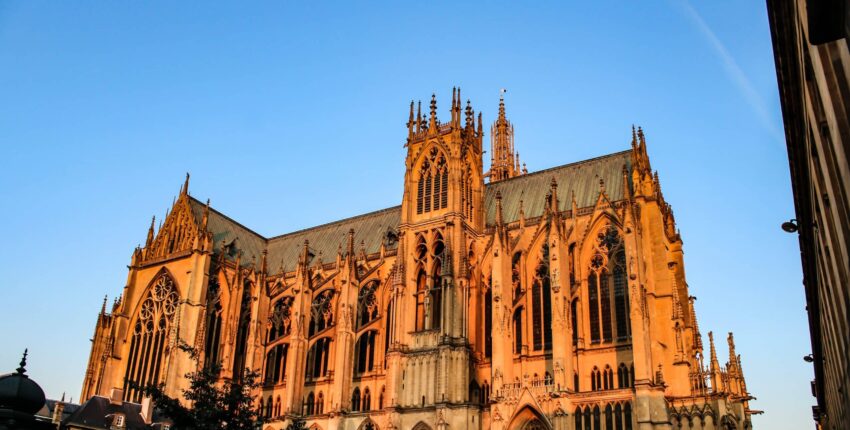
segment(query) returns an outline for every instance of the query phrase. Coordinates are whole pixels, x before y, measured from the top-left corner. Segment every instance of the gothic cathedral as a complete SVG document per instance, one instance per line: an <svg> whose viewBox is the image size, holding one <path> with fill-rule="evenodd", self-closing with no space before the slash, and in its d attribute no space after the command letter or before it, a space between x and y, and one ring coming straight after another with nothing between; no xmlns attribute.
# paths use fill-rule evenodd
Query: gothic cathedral
<svg viewBox="0 0 850 430"><path fill-rule="evenodd" d="M411 102L407 133L402 205L267 239L189 195L188 176L175 203L157 230L152 222L144 245L133 252L123 293L99 314L80 400L122 389L126 400L140 403L142 394L132 387L160 382L176 397L188 385L184 375L199 365L176 345L187 343L201 352L201 363L221 363L223 379L241 378L247 368L260 372L263 383L256 395L266 430L284 429L293 418L304 418L308 428L325 430L394 429L562 429L566 430L751 429L750 397L731 332L728 336L728 361L721 366L710 331L708 364L684 270L681 236L649 160L644 132L632 129L630 150L529 173L514 151L514 127L506 118L503 98L491 134L490 171L483 171L483 122L467 100L463 108L459 90L453 90L449 121L438 121L436 98L432 97L427 115Z"/></svg>

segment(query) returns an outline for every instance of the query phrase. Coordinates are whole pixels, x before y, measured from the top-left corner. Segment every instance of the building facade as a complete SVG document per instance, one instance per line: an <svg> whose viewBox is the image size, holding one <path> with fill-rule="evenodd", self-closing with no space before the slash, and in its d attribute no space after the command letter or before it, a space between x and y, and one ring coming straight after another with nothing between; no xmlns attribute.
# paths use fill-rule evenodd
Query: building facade
<svg viewBox="0 0 850 430"><path fill-rule="evenodd" d="M812 393L818 403L813 408L813 418L825 429L850 429L850 362L847 351L850 344L850 254L847 243L850 236L850 156L850 50L847 45L850 34L850 2L843 0L818 1L806 0L786 1L768 0L768 8L796 213L795 219L782 226L786 231L798 233L813 354L806 359L813 363L815 379L812 383Z"/></svg>
<svg viewBox="0 0 850 430"><path fill-rule="evenodd" d="M283 429L292 419L303 417L311 429L751 429L748 391L731 332L727 337L729 360L722 366L710 332L709 356L703 357L703 343L685 275L681 237L649 159L644 131L633 129L628 150L528 174L514 152L513 130L502 99L491 133L491 169L483 170L483 116L461 102L460 90L453 90L449 120L439 121L434 96L428 113L411 103L407 128L404 192L399 206L271 238L263 237L190 196L188 179L158 231L152 222L145 245L133 251L126 287L109 310L105 303L97 322L81 400L120 387L129 401L142 400L131 385L161 382L176 396L187 383L182 376L196 365L176 344L186 342L201 350L204 361L222 363L222 378L239 378L247 368L262 372L263 386L257 394L267 429Z"/></svg>

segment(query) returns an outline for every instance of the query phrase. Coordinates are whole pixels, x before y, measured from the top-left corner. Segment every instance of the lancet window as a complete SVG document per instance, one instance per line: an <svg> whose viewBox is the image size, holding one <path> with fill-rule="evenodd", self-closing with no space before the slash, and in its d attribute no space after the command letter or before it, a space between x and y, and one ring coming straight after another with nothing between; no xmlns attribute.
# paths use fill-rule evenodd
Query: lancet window
<svg viewBox="0 0 850 430"><path fill-rule="evenodd" d="M626 270L624 245L617 229L610 225L598 231L589 265L588 283L588 300L591 343L612 342L615 338L615 331L617 341L629 338L630 325L628 318L628 303L626 279L627 275Z"/></svg>
<svg viewBox="0 0 850 430"><path fill-rule="evenodd" d="M522 354L523 338L523 324L522 326L523 307L518 307L514 312L512 320L513 321L514 337L514 354Z"/></svg>
<svg viewBox="0 0 850 430"><path fill-rule="evenodd" d="M153 283L139 309L130 343L129 361L125 374L125 400L140 402L142 394L138 387L142 387L159 383L168 338L179 303L179 295L171 277L166 274L162 274Z"/></svg>
<svg viewBox="0 0 850 430"><path fill-rule="evenodd" d="M207 293L207 314L205 328L206 332L205 336L204 353L205 354L204 365L208 366L218 365L220 360L219 356L220 350L220 340L222 324L222 307L220 301L220 289L216 277L212 276L209 281Z"/></svg>
<svg viewBox="0 0 850 430"><path fill-rule="evenodd" d="M385 316L384 347L385 357L389 350L392 343L392 339L394 335L393 325L392 323L395 318L394 300L390 299L388 302ZM386 366L386 360L385 362L385 368Z"/></svg>
<svg viewBox="0 0 850 430"><path fill-rule="evenodd" d="M307 355L305 374L307 380L311 380L327 376L328 372L328 365L330 348L332 341L332 339L328 337L323 337L315 340L309 349Z"/></svg>
<svg viewBox="0 0 850 430"><path fill-rule="evenodd" d="M629 388L632 384L632 373L628 367L624 363L620 363L617 373L618 383L618 388Z"/></svg>
<svg viewBox="0 0 850 430"><path fill-rule="evenodd" d="M247 281L243 284L242 298L237 329L236 344L232 372L234 379L238 381L242 380L244 369L245 371L245 361L247 352L248 338L252 315L252 308L251 283Z"/></svg>
<svg viewBox="0 0 850 430"><path fill-rule="evenodd" d="M361 405L361 410L365 412L367 412L371 410L371 393L369 388L368 387L364 389Z"/></svg>
<svg viewBox="0 0 850 430"><path fill-rule="evenodd" d="M548 262L549 253L548 244L544 244L541 250L540 261L535 270L534 277L532 284L532 318L533 350L538 351L545 349L550 350L552 345L551 300L551 291Z"/></svg>
<svg viewBox="0 0 850 430"><path fill-rule="evenodd" d="M361 393L359 387L355 387L352 394L351 409L355 412L359 412L361 407Z"/></svg>
<svg viewBox="0 0 850 430"><path fill-rule="evenodd" d="M315 399L313 392L310 392L307 396L305 402L304 411L305 415L313 415L314 413Z"/></svg>
<svg viewBox="0 0 850 430"><path fill-rule="evenodd" d="M271 348L266 355L266 368L265 381L266 385L280 384L285 382L287 358L288 358L289 347L289 343L279 343Z"/></svg>
<svg viewBox="0 0 850 430"><path fill-rule="evenodd" d="M602 375L599 369L595 365L591 372L591 391L595 391L602 390Z"/></svg>
<svg viewBox="0 0 850 430"><path fill-rule="evenodd" d="M511 279L513 291L513 300L515 304L518 301L524 291L522 284L521 269L520 265L521 257L521 252L516 252L512 258L512 266Z"/></svg>
<svg viewBox="0 0 850 430"><path fill-rule="evenodd" d="M417 214L425 213L442 209L447 207L448 197L448 168L445 157L436 147L432 147L421 167L419 174L419 179L417 185Z"/></svg>
<svg viewBox="0 0 850 430"><path fill-rule="evenodd" d="M430 277L426 271L428 260L428 249L423 238L420 237L416 250L416 264L417 268L416 285L416 331L435 330L441 328L442 286L442 277L443 263L445 256L445 246L441 236L437 233L431 253L432 260Z"/></svg>
<svg viewBox="0 0 850 430"><path fill-rule="evenodd" d="M461 193L463 214L468 218L472 218L473 208L472 192L473 188L473 178L471 169L467 166L464 174L461 180Z"/></svg>
<svg viewBox="0 0 850 430"><path fill-rule="evenodd" d="M437 234L434 242L433 251L434 260L432 276L432 282L430 292L430 299L431 329L440 329L441 325L442 295L442 273L444 264L451 264L451 262L445 261L446 258L445 245L441 236Z"/></svg>
<svg viewBox="0 0 850 430"><path fill-rule="evenodd" d="M370 330L361 334L358 338L355 345L355 353L356 361L355 370L357 374L360 374L374 370L375 348L376 339L378 332L377 330Z"/></svg>

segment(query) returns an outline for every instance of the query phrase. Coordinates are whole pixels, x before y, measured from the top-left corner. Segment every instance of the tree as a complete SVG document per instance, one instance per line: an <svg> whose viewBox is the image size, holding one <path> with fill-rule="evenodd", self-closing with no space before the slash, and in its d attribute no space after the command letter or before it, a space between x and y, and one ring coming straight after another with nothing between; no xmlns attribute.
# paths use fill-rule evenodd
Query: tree
<svg viewBox="0 0 850 430"><path fill-rule="evenodd" d="M164 384L140 387L145 394L150 397L159 412L173 421L173 428L177 430L225 430L255 430L261 423L262 417L256 407L256 402L252 394L259 385L257 372L246 368L241 378L219 383L220 363L210 363L201 367L199 352L191 346L181 343L178 348L182 351L188 353L199 369L184 376L189 380L189 388L182 390L183 397L189 406L185 406L180 400L164 394Z"/></svg>

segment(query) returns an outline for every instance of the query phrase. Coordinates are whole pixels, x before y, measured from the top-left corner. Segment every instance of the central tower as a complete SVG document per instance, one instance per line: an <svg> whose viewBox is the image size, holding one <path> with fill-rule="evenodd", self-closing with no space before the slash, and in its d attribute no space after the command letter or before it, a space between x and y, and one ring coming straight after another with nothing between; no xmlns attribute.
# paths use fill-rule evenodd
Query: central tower
<svg viewBox="0 0 850 430"><path fill-rule="evenodd" d="M436 95L432 95L429 114L423 115L421 105L411 102L406 147L404 192L399 229L399 249L394 275L395 300L402 304L403 316L395 321L397 325L387 359L391 377L398 382L390 385L397 388L394 404L403 410L409 408L432 408L441 421L452 426L465 426L470 416L460 405L468 403L468 388L470 379L469 308L469 257L475 253L471 246L484 230L484 190L482 156L482 125L480 113L477 119L469 100L463 109L460 89L453 89L449 120L443 123L438 119Z"/></svg>

